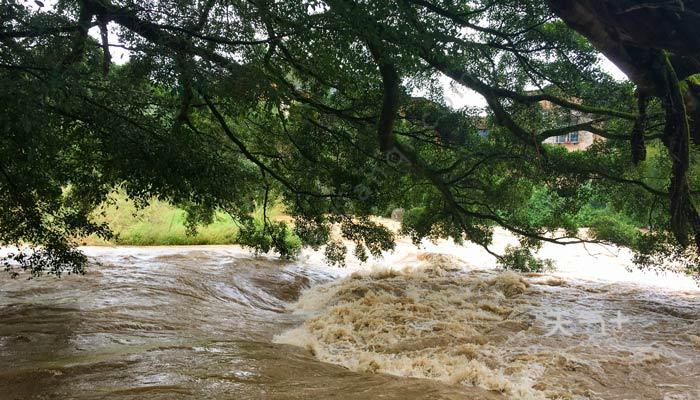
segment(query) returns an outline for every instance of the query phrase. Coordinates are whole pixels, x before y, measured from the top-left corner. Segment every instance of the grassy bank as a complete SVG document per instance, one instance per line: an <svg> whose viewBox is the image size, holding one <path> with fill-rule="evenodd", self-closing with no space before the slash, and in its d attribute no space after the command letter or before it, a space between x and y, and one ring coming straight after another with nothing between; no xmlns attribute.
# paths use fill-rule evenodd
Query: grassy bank
<svg viewBox="0 0 700 400"><path fill-rule="evenodd" d="M129 245L142 246L165 245L193 245L236 244L239 232L239 228L230 216L224 213L217 213L213 223L199 228L196 235L192 236L187 235L185 223L186 212L163 201L153 200L147 208L137 209L132 201L128 201L123 195L116 195L114 204L103 206L96 220L107 223L115 234L115 238L109 241L93 236L81 239L81 243L85 245ZM280 206L267 211L271 219L283 214Z"/></svg>

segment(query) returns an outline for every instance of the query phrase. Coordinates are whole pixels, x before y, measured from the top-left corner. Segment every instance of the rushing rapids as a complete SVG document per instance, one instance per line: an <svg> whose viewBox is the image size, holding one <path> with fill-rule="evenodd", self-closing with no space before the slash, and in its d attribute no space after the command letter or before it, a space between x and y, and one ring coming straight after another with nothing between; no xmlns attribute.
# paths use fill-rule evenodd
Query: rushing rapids
<svg viewBox="0 0 700 400"><path fill-rule="evenodd" d="M267 257L254 257L235 247L149 248L86 248L93 261L87 275L27 280L0 277L0 398L5 399L162 399L185 398L247 399L364 398L405 399L696 399L700 398L700 292L692 281L669 275L661 277L629 272L611 262L620 254L591 256L582 248L563 250L559 259L583 260L591 266L579 274L565 264L555 274L526 276L494 270L483 254L445 242L418 251L403 243L382 261L340 269L326 267L317 253L308 253L298 262L283 262ZM607 263L602 275L594 270L599 263ZM613 278L593 279L596 274Z"/></svg>
<svg viewBox="0 0 700 400"><path fill-rule="evenodd" d="M512 272L499 273L458 267L458 261L439 255L420 255L424 265L362 273L308 290L293 308L309 316L304 325L276 337L276 341L304 347L323 361L342 365L354 371L431 379L451 384L479 387L511 399L602 399L695 398L699 388L700 364L697 332L700 327L700 304L697 299L649 299L637 289L594 285L575 285L553 277L524 278Z"/></svg>

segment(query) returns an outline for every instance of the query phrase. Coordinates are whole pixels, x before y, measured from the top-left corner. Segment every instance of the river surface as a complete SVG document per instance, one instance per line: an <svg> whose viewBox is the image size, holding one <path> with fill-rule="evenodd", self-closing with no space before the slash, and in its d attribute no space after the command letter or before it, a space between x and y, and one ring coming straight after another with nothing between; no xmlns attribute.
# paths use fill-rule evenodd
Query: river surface
<svg viewBox="0 0 700 400"><path fill-rule="evenodd" d="M31 279L0 277L0 399L447 399L700 399L700 292L692 281L677 277L599 280L572 276L571 267L563 266L558 274L524 277L495 271L473 251L450 244L416 250L403 243L397 252L376 265L329 268L316 253L306 253L299 261L283 262L271 257L255 257L233 246L130 248L85 248L92 262L86 275ZM596 265L621 257L607 254L608 259L589 259ZM628 274L614 265L612 276Z"/></svg>

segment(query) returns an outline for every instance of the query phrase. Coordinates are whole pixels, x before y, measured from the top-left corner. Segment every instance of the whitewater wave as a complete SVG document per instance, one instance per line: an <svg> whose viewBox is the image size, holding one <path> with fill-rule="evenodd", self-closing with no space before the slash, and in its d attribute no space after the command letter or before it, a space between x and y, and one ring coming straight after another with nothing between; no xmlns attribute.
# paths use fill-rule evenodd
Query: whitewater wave
<svg viewBox="0 0 700 400"><path fill-rule="evenodd" d="M318 314L309 318L302 327L287 332L277 337L275 341L307 348L322 361L343 365L351 370L439 380L451 383L463 383L501 392L522 399L544 398L533 388L532 371L513 364L504 369L494 353L494 347L511 335L530 328L531 322L518 296L526 291L529 285L523 278L512 272L497 274L486 272L463 273L454 268L456 261L444 256L424 257L425 264L419 267L402 270L389 269L365 273L356 273L341 281L317 287L305 293L297 304L295 309Z"/></svg>
<svg viewBox="0 0 700 400"><path fill-rule="evenodd" d="M354 273L343 279L306 290L292 309L307 316L303 325L275 337L274 342L304 347L322 361L344 366L352 371L431 379L447 383L478 387L500 393L510 399L576 399L623 398L628 393L615 385L635 383L635 393L647 398L659 398L693 392L698 380L679 378L676 371L698 371L700 364L692 355L697 355L697 337L691 333L698 316L693 314L687 324L642 310L625 309L634 323L637 313L639 325L626 327L627 336L608 325L607 332L597 332L596 318L612 318L615 314L613 308L605 309L618 296L605 287L598 288L605 298L592 296L559 278L539 277L528 279L517 273L473 269L450 257L438 254L420 254L417 263L408 263L406 267L386 268ZM658 335L661 329L688 333L684 341L682 333L674 341L658 342L653 340L654 330ZM553 314L565 319L559 332L552 332ZM575 317L589 322L584 326L576 326L568 320ZM636 304L630 293L620 295ZM662 323L664 328L652 326L654 322Z"/></svg>

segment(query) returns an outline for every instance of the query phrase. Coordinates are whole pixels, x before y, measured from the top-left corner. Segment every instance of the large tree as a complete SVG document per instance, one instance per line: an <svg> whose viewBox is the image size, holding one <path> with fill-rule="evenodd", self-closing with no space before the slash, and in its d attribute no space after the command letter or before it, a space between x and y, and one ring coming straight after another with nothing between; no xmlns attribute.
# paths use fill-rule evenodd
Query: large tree
<svg viewBox="0 0 700 400"><path fill-rule="evenodd" d="M335 260L343 257L342 243L330 241L330 224L340 224L342 235L357 243L356 254L361 258L393 247L392 233L366 218L394 207L406 208L403 230L415 239L450 236L489 246L494 225L502 226L520 236L526 248L543 241L562 243L603 240L634 246L639 264L651 264L669 256L697 271L700 227L697 209L698 182L691 172L696 163L691 137L698 140L698 45L692 29L698 5L690 0L673 7L664 2L606 1L540 1L344 0L204 0L198 1L62 0L52 9L40 3L2 0L0 35L0 103L2 107L0 242L41 244L41 250L15 257L22 265L36 269L71 267L79 271L84 260L72 247L71 238L91 233L108 234L108 228L92 222L91 213L116 186L124 187L130 197L143 202L154 196L187 207L192 225L206 221L217 208L229 212L250 231L257 229L250 219L252 204L282 197L295 220L294 229L307 246L327 245L326 253ZM648 215L655 229L633 241L614 235L580 239L570 216L583 206L582 187L614 200L618 207ZM438 83L442 75L481 95L489 106L484 110L451 108ZM585 152L570 153L541 143L547 138L587 129L607 139ZM541 187L549 190L554 210L548 218L530 218L526 205ZM249 234L250 242L265 239L283 254L287 251L279 238L286 226L266 221L261 231ZM632 82L617 82L600 69L600 50L627 73ZM112 62L116 47L130 54L127 63ZM645 161L646 148L664 149L665 154ZM544 100L557 106L545 113L540 105ZM478 133L488 125L487 139Z"/></svg>
<svg viewBox="0 0 700 400"><path fill-rule="evenodd" d="M686 233L689 229L693 232L696 246L700 249L700 217L691 196L687 175L690 163L690 140L700 145L700 54L700 1L611 1L591 0L575 2L558 0L550 0L553 10L571 27L589 39L591 43L617 64L636 85L639 113L638 127L631 139L636 160L644 158L644 147L643 126L646 122L646 109L650 98L660 99L664 108L665 126L662 139L673 159L672 178L669 188L671 228L679 242L686 244Z"/></svg>

